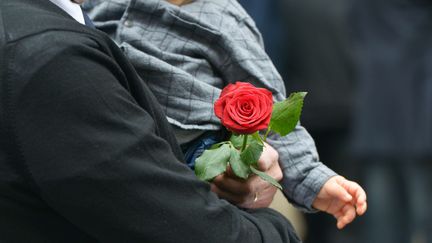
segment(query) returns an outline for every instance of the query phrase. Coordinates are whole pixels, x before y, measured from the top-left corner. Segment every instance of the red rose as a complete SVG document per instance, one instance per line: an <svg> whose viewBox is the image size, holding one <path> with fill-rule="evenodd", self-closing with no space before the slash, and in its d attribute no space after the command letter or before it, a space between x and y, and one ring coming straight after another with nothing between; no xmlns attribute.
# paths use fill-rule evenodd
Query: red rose
<svg viewBox="0 0 432 243"><path fill-rule="evenodd" d="M272 97L272 93L266 89L262 88L258 88L249 83L237 82L234 84L230 84L223 89L219 98L215 103L214 110L216 115L227 129L238 134L251 134L257 131L262 130L267 128L271 118L272 108L273 102Z"/></svg>

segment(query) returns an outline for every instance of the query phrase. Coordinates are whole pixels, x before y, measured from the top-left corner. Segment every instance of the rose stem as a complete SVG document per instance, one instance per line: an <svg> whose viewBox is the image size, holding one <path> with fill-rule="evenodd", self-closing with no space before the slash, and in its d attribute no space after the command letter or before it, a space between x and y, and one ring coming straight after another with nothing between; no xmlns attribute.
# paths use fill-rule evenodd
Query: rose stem
<svg viewBox="0 0 432 243"><path fill-rule="evenodd" d="M245 136L244 134L242 149L241 147L241 152L244 151L245 147L246 148L248 137L247 133Z"/></svg>
<svg viewBox="0 0 432 243"><path fill-rule="evenodd" d="M263 139L264 141L265 142L268 135L271 130L271 125L268 127Z"/></svg>

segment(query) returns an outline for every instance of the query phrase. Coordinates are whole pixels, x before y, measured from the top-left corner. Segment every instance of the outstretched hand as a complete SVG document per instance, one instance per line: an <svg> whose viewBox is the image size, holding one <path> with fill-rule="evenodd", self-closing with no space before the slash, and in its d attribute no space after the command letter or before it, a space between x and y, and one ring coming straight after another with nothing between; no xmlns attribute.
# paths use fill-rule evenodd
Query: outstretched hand
<svg viewBox="0 0 432 243"><path fill-rule="evenodd" d="M321 189L313 203L312 206L317 209L328 213L334 216L337 220L337 228L341 229L354 220L357 215L363 215L367 210L366 194L362 187L355 182L348 180L341 176L335 176L328 180Z"/></svg>
<svg viewBox="0 0 432 243"><path fill-rule="evenodd" d="M247 180L242 179L236 176L229 167L226 172L218 176L212 181L211 186L212 191L216 193L220 197L240 207L247 208L257 208L268 207L271 203L277 190L274 186L263 180L259 177L255 175L250 176ZM266 143L263 152L258 162L258 169L266 173L278 181L282 180L282 172L278 162L279 156L276 150Z"/></svg>

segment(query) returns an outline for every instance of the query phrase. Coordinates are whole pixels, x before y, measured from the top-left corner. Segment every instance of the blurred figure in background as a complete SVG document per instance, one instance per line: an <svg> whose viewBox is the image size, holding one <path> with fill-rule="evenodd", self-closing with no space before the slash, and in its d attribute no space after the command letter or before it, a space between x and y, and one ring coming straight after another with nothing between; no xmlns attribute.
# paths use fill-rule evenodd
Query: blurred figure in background
<svg viewBox="0 0 432 243"><path fill-rule="evenodd" d="M399 243L431 243L432 225L431 199L432 145L432 2L424 0L398 0L394 1L354 0L346 1L334 0L330 3L318 0L284 1L284 8L278 0L269 1L247 0L241 2L255 19L264 36L268 53L284 76L288 90L305 90L309 92L305 106L302 121L314 137L322 160L337 171L356 179L361 172L369 196L370 210L363 219L341 232L334 230L332 219L324 215L307 215L308 231L306 242L315 243L336 242ZM361 232L357 229L360 224L364 228Z"/></svg>
<svg viewBox="0 0 432 243"><path fill-rule="evenodd" d="M432 188L432 28L432 2L424 0L395 0L391 1L357 0L352 10L353 39L356 43L357 99L353 122L353 151L361 163L370 209L364 220L364 238L362 242L376 243L432 243L432 212L430 208Z"/></svg>
<svg viewBox="0 0 432 243"><path fill-rule="evenodd" d="M354 95L354 68L352 46L349 36L348 15L352 0L334 0L330 2L322 0L285 0L283 6L285 31L289 34L285 63L289 75L286 84L287 88L295 90L305 90L309 92L305 106L302 121L303 125L309 129L315 140L321 160L324 161L338 172L353 178L359 177L352 160L349 149L350 133ZM355 225L341 231L334 227L334 219L324 214L306 214L308 233L306 243L353 243L360 242L354 235L357 228Z"/></svg>
<svg viewBox="0 0 432 243"><path fill-rule="evenodd" d="M254 19L264 38L266 50L284 78L288 93L297 90L309 91L302 114L302 123L311 133L315 140L322 161L339 172L353 178L358 177L353 166L348 149L354 88L353 61L349 36L348 11L352 0L333 0L330 5L328 1L320 0L305 0L301 1L289 0L242 0L240 2ZM307 222L307 233L306 242L313 243L319 243L356 242L353 231L356 227L351 226L339 232L334 225L335 219L324 214L306 214Z"/></svg>

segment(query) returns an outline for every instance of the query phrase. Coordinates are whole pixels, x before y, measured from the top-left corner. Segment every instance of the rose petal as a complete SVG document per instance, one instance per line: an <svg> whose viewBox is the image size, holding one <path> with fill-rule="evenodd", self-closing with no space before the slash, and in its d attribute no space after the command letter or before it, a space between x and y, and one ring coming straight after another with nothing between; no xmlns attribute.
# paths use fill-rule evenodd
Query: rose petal
<svg viewBox="0 0 432 243"><path fill-rule="evenodd" d="M237 83L227 85L222 91L219 99L215 103L214 109L216 116L220 118L222 123L227 129L237 133L246 134L253 133L253 132L267 128L271 118L272 106L273 103L272 98L272 93L266 89L254 87L251 83L235 82Z"/></svg>

